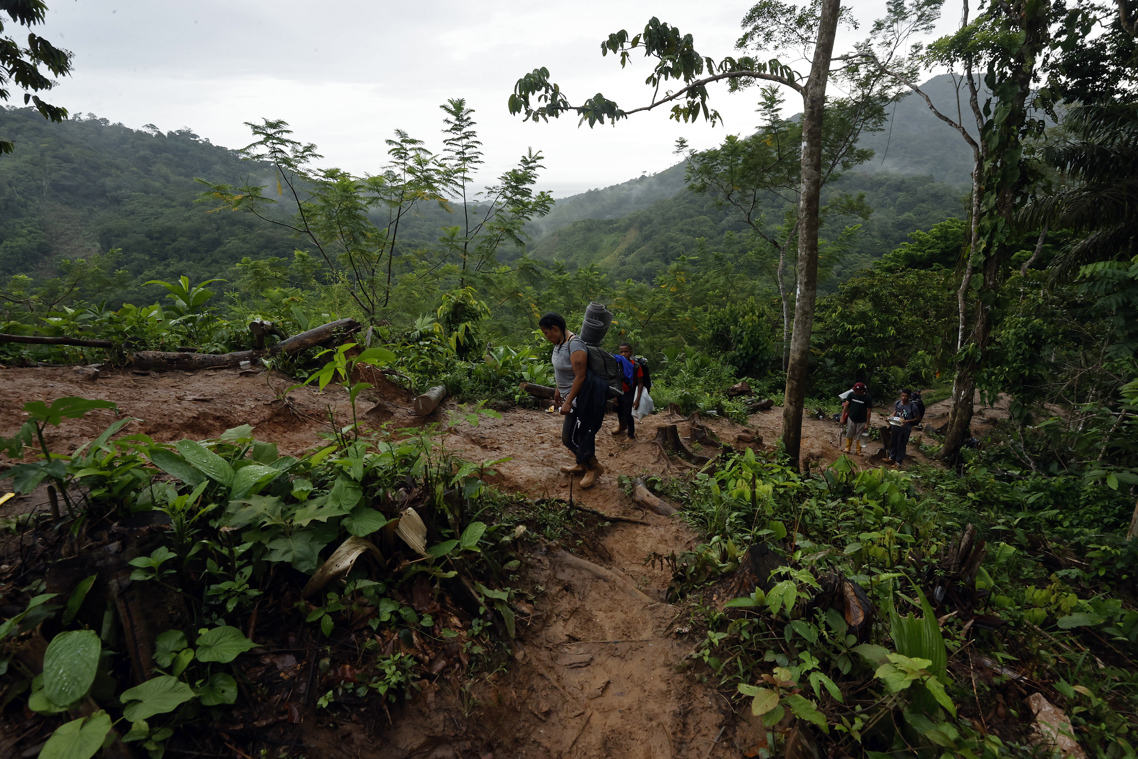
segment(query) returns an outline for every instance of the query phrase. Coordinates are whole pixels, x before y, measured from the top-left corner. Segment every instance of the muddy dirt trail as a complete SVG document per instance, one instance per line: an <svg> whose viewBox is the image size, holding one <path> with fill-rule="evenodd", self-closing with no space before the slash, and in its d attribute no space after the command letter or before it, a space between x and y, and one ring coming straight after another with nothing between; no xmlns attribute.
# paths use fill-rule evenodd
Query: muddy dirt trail
<svg viewBox="0 0 1138 759"><path fill-rule="evenodd" d="M705 759L740 755L754 738L690 656L699 639L691 630L687 609L664 602L671 573L649 557L680 553L696 544L698 535L680 519L642 510L618 485L619 476L670 475L683 472L651 442L660 424L678 424L680 435L690 435L690 424L677 417L657 413L638 426L638 442L609 435L616 422L610 414L598 439L598 456L607 470L592 490L572 490L574 503L623 519L566 547L538 549L528 564L527 579L534 592L533 610L514 647L513 662L506 671L481 676L464 689L429 683L377 738L356 725L305 726L305 743L321 748L311 756L390 757L609 757ZM351 419L345 390L331 386L323 395L306 386L281 399L288 378L229 371L140 375L113 371L91 380L69 369L0 369L0 435L11 436L23 421L22 403L74 395L115 401L120 413L139 419L124 430L164 441L211 438L238 424L253 424L257 438L276 442L284 453L298 453L320 443L319 433ZM542 410L512 409L475 427L460 423L443 436L446 447L471 461L511 460L497 465L493 485L534 498L570 499L569 478L557 468L572 461L560 443L561 417ZM380 379L361 405L365 426L406 427L424 422L410 414L410 394ZM70 451L94 437L113 419L110 411L98 411L50 430L48 441L54 450ZM831 463L839 454L834 421L807 419L804 432L804 458L815 465ZM770 442L780 435L781 412L777 409L751 417L748 427ZM745 427L723 420L704 420L729 445ZM44 507L35 497L13 499L4 507L10 514ZM444 422L453 404L448 402L426 421Z"/></svg>

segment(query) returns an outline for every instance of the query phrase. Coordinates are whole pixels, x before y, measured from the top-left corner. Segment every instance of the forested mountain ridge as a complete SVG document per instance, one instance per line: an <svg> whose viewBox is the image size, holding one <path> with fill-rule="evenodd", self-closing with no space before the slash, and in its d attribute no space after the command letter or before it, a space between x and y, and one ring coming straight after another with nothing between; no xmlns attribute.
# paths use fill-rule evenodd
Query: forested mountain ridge
<svg viewBox="0 0 1138 759"><path fill-rule="evenodd" d="M579 221L550 233L532 246L531 256L544 261L560 260L570 267L597 265L618 280L630 278L649 282L679 256L695 253L697 237L703 239L705 249L740 254L751 247L748 227L739 220L733 208L718 208L711 197L682 190L674 196L617 219L594 219ZM964 215L963 188L936 182L926 176L904 176L883 172L871 175L850 173L826 193L831 199L838 192L862 194L873 212L866 221L851 217L834 217L823 229L823 236L831 241L829 281L823 284L824 291L893 249L915 231L928 229L947 218ZM853 240L837 241L845 224L862 224ZM778 210L773 206L768 210L776 223Z"/></svg>
<svg viewBox="0 0 1138 759"><path fill-rule="evenodd" d="M0 108L0 123L20 148L0 162L0 275L51 273L55 261L120 249L119 265L137 282L186 274L195 280L229 276L231 267L243 258L290 257L294 247L306 247L282 228L262 223L245 214L211 213L196 201L203 187L192 180L197 177L240 185L250 180L272 185L272 169L242 160L235 150L211 144L187 128L164 133L151 126L137 131L89 114L51 125L30 109ZM529 253L542 261L562 260L570 267L595 264L616 278L649 281L680 255L694 255L700 237L706 249L739 253L747 248L746 226L707 197L686 191L684 163L665 171L560 200L549 215L528 223ZM862 143L875 149L876 157L842 179L831 191L864 193L873 213L862 225L854 245L831 251L830 280L838 282L901 243L912 230L927 229L945 218L961 215L969 156L966 144L926 110L921 99L906 95L891 110L892 119L882 132L862 137ZM456 222L448 211L433 205L417 207L403 224L400 249L404 252L435 246L441 228ZM937 104L946 104L954 93L951 78L942 75L924 85ZM851 219L832 219L828 232L834 239ZM767 217L777 223L781 209L773 202ZM517 253L506 248L499 257L510 261Z"/></svg>
<svg viewBox="0 0 1138 759"><path fill-rule="evenodd" d="M929 111L924 101L914 93L906 93L888 108L887 120L880 132L863 134L858 146L874 150L874 158L855 169L859 173L887 172L906 176L930 176L935 182L966 187L971 181L971 151L960 137ZM529 231L538 240L556 230L583 219L614 219L648 208L657 202L669 199L684 189L685 164L681 162L654 175L645 175L620 184L559 199L551 214L530 224ZM958 110L956 84L952 76L945 74L931 78L921 86L938 108L955 118L968 106L963 98ZM973 119L963 118L965 128L975 137L976 131Z"/></svg>
<svg viewBox="0 0 1138 759"><path fill-rule="evenodd" d="M241 180L258 168L269 182L269 170L241 161L234 150L211 144L187 129L164 133L153 127L137 131L90 115L51 125L30 108L0 108L0 121L18 149L0 161L0 275L49 273L51 262L121 248L120 264L139 279L170 278L184 273L198 280L220 276L244 256L289 255L294 246L286 234L245 215L209 213L195 202L202 188L192 178L202 176Z"/></svg>

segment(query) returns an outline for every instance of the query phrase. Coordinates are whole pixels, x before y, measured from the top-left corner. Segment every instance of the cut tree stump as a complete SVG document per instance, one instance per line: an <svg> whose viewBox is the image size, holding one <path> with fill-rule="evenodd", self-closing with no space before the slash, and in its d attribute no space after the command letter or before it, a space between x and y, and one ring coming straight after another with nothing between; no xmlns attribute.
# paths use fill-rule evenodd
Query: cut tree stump
<svg viewBox="0 0 1138 759"><path fill-rule="evenodd" d="M654 512L664 516L670 516L676 512L676 509L649 491L642 477L636 479L634 483L633 500Z"/></svg>
<svg viewBox="0 0 1138 759"><path fill-rule="evenodd" d="M678 433L677 425L672 424L659 427L654 442L664 454L670 457L677 457L687 463L699 466L708 462L709 458L692 453L683 443Z"/></svg>
<svg viewBox="0 0 1138 759"><path fill-rule="evenodd" d="M426 416L433 412L442 400L446 398L446 387L441 385L430 388L426 393L415 398L413 404L415 416Z"/></svg>
<svg viewBox="0 0 1138 759"><path fill-rule="evenodd" d="M288 335L274 322L258 319L250 322L249 327L251 333L254 339L254 348L259 350L264 348L264 344L268 335L274 335L283 340L287 339Z"/></svg>
<svg viewBox="0 0 1138 759"><path fill-rule="evenodd" d="M554 388L530 383L524 381L519 384L519 389L537 398L548 399L553 399L555 394Z"/></svg>
<svg viewBox="0 0 1138 759"><path fill-rule="evenodd" d="M749 384L745 381L741 381L726 390L727 397L747 396L752 395L753 391Z"/></svg>

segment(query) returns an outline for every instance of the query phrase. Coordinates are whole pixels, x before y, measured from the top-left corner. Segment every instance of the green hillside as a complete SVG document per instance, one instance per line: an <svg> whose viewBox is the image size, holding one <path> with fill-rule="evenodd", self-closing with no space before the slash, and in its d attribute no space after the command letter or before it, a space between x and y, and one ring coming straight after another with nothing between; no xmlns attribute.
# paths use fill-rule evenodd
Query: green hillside
<svg viewBox="0 0 1138 759"><path fill-rule="evenodd" d="M971 180L971 152L961 137L931 113L922 99L911 93L903 96L888 109L888 118L882 131L863 135L858 145L874 150L875 157L856 169L856 173L869 174L881 172L910 176L927 176L939 183L967 187ZM538 240L574 222L586 219L615 219L650 207L657 202L669 199L684 189L684 164L680 163L657 174L644 176L602 189L595 189L559 200L550 215L529 225L528 232ZM957 114L956 90L953 78L947 74L931 78L921 87L945 113ZM969 131L975 135L974 124Z"/></svg>
<svg viewBox="0 0 1138 759"><path fill-rule="evenodd" d="M239 160L234 150L210 144L187 129L162 134L158 129L134 130L93 116L73 118L57 125L47 122L32 109L0 108L0 126L16 143L16 152L0 160L0 275L49 273L57 260L122 249L121 265L140 281L186 274L197 280L225 275L228 268L245 256L290 255L294 245L287 235L242 214L209 213L195 201L202 188L193 177L217 177L236 182L259 170L268 182L268 170Z"/></svg>
<svg viewBox="0 0 1138 759"><path fill-rule="evenodd" d="M273 182L270 168L240 160L235 150L211 144L187 129L164 133L152 127L136 131L89 114L51 125L31 109L0 108L0 127L16 141L17 152L0 160L0 277L20 273L43 276L52 273L59 261L120 248L118 262L134 283L186 274L195 280L230 276L232 266L243 258L290 257L294 248L305 246L285 231L244 214L210 212L196 200L202 189L194 177L236 184ZM686 191L683 163L667 170L559 201L548 216L528 224L529 254L542 261L562 260L569 268L594 265L618 279L651 280L679 256L694 254L700 238L704 249L738 255L753 246L746 226L710 198ZM862 225L855 242L831 253L830 279L837 283L892 249L911 232L961 214L970 155L964 142L930 114L920 100L910 95L898 101L884 130L861 140L878 155L829 189L833 192L863 193L874 213ZM401 252L431 256L443 226L454 225L456 217L436 205L419 205L400 228ZM946 75L925 84L937 103L947 103L954 90ZM851 219L831 219L823 234L834 241ZM787 204L773 200L765 210L768 219L781 219ZM508 263L522 252L504 248L499 259Z"/></svg>
<svg viewBox="0 0 1138 759"><path fill-rule="evenodd" d="M562 260L568 267L597 265L618 280L633 279L649 282L679 256L695 252L697 238L702 238L706 249L738 255L752 246L749 229L730 208L718 208L711 197L682 190L673 196L618 219L592 219L575 222L538 240L530 255L544 261ZM838 282L873 262L905 240L912 231L928 229L947 218L963 216L963 188L933 181L932 177L908 176L880 172L872 175L851 173L828 191L830 197L839 192L862 194L874 212L861 228L852 247L836 252L830 278ZM835 240L846 224L855 224L861 220L838 217L823 228L823 237ZM786 205L780 201L766 208L768 218L778 218Z"/></svg>

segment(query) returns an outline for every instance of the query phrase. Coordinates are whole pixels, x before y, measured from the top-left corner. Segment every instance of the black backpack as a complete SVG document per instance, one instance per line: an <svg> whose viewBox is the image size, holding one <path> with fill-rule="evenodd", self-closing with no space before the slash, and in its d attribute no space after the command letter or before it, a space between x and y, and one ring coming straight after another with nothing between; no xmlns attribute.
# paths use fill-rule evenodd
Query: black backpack
<svg viewBox="0 0 1138 759"><path fill-rule="evenodd" d="M638 364L642 371L642 383L645 391L650 391L652 386L647 359L638 355L634 360L636 364Z"/></svg>
<svg viewBox="0 0 1138 759"><path fill-rule="evenodd" d="M599 347L590 344L586 344L588 356L588 369L605 381L608 387L608 397L618 397L623 395L624 372L622 366L615 356Z"/></svg>

